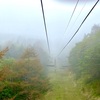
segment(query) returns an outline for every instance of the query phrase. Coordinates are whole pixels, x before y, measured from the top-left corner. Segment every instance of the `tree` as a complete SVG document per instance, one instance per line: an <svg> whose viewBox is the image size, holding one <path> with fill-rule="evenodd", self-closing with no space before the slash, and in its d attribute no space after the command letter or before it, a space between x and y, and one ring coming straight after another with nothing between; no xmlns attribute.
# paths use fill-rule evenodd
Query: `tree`
<svg viewBox="0 0 100 100"><path fill-rule="evenodd" d="M3 57L8 50L8 47L4 49L5 50L0 51L0 59Z"/></svg>
<svg viewBox="0 0 100 100"><path fill-rule="evenodd" d="M7 67L4 67L1 71L1 75L2 79L0 83L2 84L2 88L0 90L0 100L10 99L15 100L36 100L37 98L41 98L41 96L43 96L49 89L50 88L49 81L42 68L41 64L34 51L34 49L29 47L30 48L26 48L21 57L20 58L20 59L14 61L14 62L11 68ZM7 74L4 74L5 73Z"/></svg>
<svg viewBox="0 0 100 100"><path fill-rule="evenodd" d="M71 69L72 69L78 79L80 78L84 78L84 80L85 84L89 84L88 86L94 90L94 94L99 95L100 95L100 86L99 88L100 84L100 28L99 26L96 28L91 30L95 30L95 32L88 35L79 43L77 43L75 47L74 47L70 53L69 60Z"/></svg>

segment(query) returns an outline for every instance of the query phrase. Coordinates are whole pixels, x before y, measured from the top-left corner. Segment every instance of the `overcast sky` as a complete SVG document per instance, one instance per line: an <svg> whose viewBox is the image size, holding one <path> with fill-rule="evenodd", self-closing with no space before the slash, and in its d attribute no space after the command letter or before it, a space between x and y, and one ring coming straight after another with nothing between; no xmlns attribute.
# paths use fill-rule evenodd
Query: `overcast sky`
<svg viewBox="0 0 100 100"><path fill-rule="evenodd" d="M0 39L4 39L3 41L6 41L7 38L12 40L16 38L12 38L14 37L19 38L17 37L21 37L27 39L32 39L35 41L41 40L45 42L46 45L46 39L44 27L43 23L43 19L42 15L41 8L40 0L0 0ZM66 34L64 34L66 26L67 26L69 19L75 6L76 1L70 0L71 2L68 2L69 0L43 0L44 8L45 15L46 19L48 34L49 39L50 43L51 53L57 55L63 47L65 44L71 37L77 29L82 21L85 17L91 8L97 0L91 0L93 1L91 2L87 2L86 5L78 19L73 28L72 27L74 22L85 3L85 1L89 1L87 0L80 0L80 1L76 10L70 23L67 32L66 30ZM100 24L100 1L98 4L85 22L74 39L73 41L80 40L83 36L91 31L91 27L95 24ZM5 39L4 38L5 36Z"/></svg>

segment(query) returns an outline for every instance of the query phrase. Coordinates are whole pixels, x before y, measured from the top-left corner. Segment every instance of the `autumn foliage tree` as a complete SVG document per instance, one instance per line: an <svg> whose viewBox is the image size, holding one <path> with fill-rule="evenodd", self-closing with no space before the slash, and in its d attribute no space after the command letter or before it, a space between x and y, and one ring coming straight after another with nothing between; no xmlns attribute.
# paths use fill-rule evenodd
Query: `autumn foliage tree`
<svg viewBox="0 0 100 100"><path fill-rule="evenodd" d="M2 77L0 83L1 88L0 89L0 100L35 100L41 98L50 88L49 80L48 79L38 58L37 57L35 52L33 48L32 47L26 48L20 58L21 59L15 60L13 60L13 64L12 62L9 66L13 66L11 67L6 66L3 68L2 69L0 73L0 77Z"/></svg>
<svg viewBox="0 0 100 100"><path fill-rule="evenodd" d="M4 49L5 50L0 51L0 59L3 57L8 50L8 47Z"/></svg>

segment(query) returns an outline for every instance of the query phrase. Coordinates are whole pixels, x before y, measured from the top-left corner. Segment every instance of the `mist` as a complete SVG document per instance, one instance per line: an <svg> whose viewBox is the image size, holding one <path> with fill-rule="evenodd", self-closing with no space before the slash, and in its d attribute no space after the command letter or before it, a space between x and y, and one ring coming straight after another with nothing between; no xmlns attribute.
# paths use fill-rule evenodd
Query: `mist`
<svg viewBox="0 0 100 100"><path fill-rule="evenodd" d="M9 2L6 0L1 0L0 3L0 31L1 37L0 41L4 41L3 42L10 40L11 41L16 41L20 39L29 41L33 40L33 42L40 40L44 42L45 45L47 45L46 40L45 32L44 27L42 14L40 2L36 0L31 1L33 0L26 1L28 0L23 1L23 0L20 1L16 0L14 1L10 0ZM90 4L90 2L87 2L86 6L83 11L83 12L80 16L72 30L70 30L72 27L74 21L78 14L80 10L80 9L84 3L80 2L79 1L79 5L77 8L70 24L65 34L64 32L66 27L69 19L73 10L73 7L75 3L71 4L67 3L69 1L65 1L64 3L57 2L57 0L46 0L47 1L43 1L46 20L48 33L49 40L50 42L51 54L55 56L58 54L65 44L74 33L75 31L78 27L83 19L91 8L93 6L94 2ZM86 34L90 33L91 27L95 24L99 24L99 13L98 13L100 8L99 3L86 21L72 42L73 43L74 43L81 40L84 36L84 34ZM59 1L61 0L58 0Z"/></svg>
<svg viewBox="0 0 100 100"><path fill-rule="evenodd" d="M100 2L95 6L93 10L84 22L80 28L82 22L96 2L98 0L79 0L79 1L74 13L73 11L78 0L42 0L43 4L44 13L45 21L43 18L43 14L40 0L0 0L0 100L59 100L99 100L100 96L100 43L99 39L100 35ZM44 27L44 21L47 24ZM45 29L47 27L47 35ZM73 36L73 38L70 42L70 40ZM68 42L68 44L65 48L65 46ZM77 32L77 34L74 33ZM73 17L72 15L73 12Z"/></svg>

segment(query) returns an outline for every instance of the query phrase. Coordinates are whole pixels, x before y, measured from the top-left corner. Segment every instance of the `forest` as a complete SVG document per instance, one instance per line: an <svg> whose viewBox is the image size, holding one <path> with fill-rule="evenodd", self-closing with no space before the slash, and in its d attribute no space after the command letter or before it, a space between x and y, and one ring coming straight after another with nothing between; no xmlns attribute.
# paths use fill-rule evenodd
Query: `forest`
<svg viewBox="0 0 100 100"><path fill-rule="evenodd" d="M71 50L69 54L68 61L68 63L66 60L66 65L67 65L64 69L60 69L61 65L60 66L58 62L55 63L58 63L50 72L50 67L48 70L47 66L49 62L49 54L41 47L43 46L35 45L37 46L28 45L26 46L22 44L12 43L9 45L1 45L0 48L0 100L74 100L99 100L100 96L100 38L99 40L100 34L100 26L98 25L94 25L91 30L91 32L85 35L83 39L79 42L75 44L75 45Z"/></svg>
<svg viewBox="0 0 100 100"><path fill-rule="evenodd" d="M73 72L75 76L75 80L79 81L83 86L82 91L85 92L88 90L88 92L92 94L94 96L99 96L100 98L100 26L98 25L94 25L92 28L91 33L88 34L84 36L84 38L81 42L77 43L73 49L71 50L69 58L70 68L72 72Z"/></svg>

